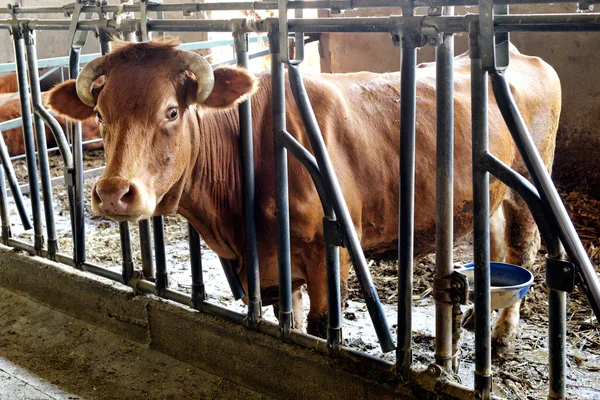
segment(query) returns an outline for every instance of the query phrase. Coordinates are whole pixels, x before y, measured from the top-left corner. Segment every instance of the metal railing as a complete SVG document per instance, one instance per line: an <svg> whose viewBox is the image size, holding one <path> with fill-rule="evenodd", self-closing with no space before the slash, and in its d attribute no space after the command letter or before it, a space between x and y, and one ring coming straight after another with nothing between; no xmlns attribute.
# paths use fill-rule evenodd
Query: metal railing
<svg viewBox="0 0 600 400"><path fill-rule="evenodd" d="M522 121L501 71L508 47L502 47L503 34L512 31L540 31L563 32L600 30L600 14L504 15L503 4L538 4L544 0L416 0L281 1L271 2L147 4L145 12L270 9L279 9L281 17L252 22L244 19L224 20L123 20L105 19L51 20L22 18L29 13L74 12L73 5L61 7L10 7L0 12L12 14L13 19L0 20L0 29L9 29L14 36L21 104L29 104L26 71L36 70L35 48L29 31L69 30L101 32L102 52L110 51L106 33L199 31L232 32L238 65L248 66L248 32L268 32L272 59L272 86L280 305L279 326L261 319L260 279L255 222L254 166L250 101L241 104L239 111L241 138L246 249L244 253L248 270L248 315L244 315L207 302L202 275L199 238L193 227L189 226L192 261L192 297L168 288L162 217L152 218L156 270L155 282L135 279L128 223L121 223L123 268L120 274L86 262L83 237L81 141L77 133L72 154L61 129L38 101L37 73L31 74L36 129L39 133L43 121L50 126L65 160L65 177L69 190L75 247L73 258L57 253L53 244L43 249L41 214L35 171L32 118L28 107L22 107L31 189L35 237L33 245L10 237L4 180L0 184L3 243L88 271L228 319L255 329L336 357L345 357L417 380L429 390L461 397L491 398L489 228L489 172L520 194L530 207L547 246L550 326L550 398L565 398L566 342L565 293L573 288L557 285L565 273L582 287L598 317L600 292L597 278ZM393 342L368 271L364 257L300 75L296 66L299 60L289 59L287 32L298 34L334 32L389 32L402 49L400 128L400 185L398 329L397 347ZM437 301L435 363L425 373L412 367L412 282L414 223L416 116L416 49L432 43L438 46L437 53L437 218L438 222L436 280L452 279L452 177L453 115L452 34L468 32L471 40L475 288L476 325L475 344L475 389L441 380L441 370L457 368L457 341L452 335L457 329L453 315L458 303ZM312 178L323 206L327 256L329 317L327 341L291 329L292 314L287 173L288 152L302 163ZM397 350L395 365L340 345L339 245L348 247L383 351ZM493 88L499 106L533 179L531 184L487 151L487 74L492 76ZM335 11L364 7L402 7L404 16L318 19L287 19L286 9L325 8ZM288 63L288 78L313 150L312 155L287 132L283 63ZM459 16L432 11L429 15L414 16L414 7L432 7L479 4L481 13ZM149 221L140 222L143 272L151 277L153 269ZM140 12L140 5L102 6L79 4L78 13ZM42 176L44 200L52 198L47 179ZM571 263L560 259L561 244L565 247ZM4 173L10 178L10 162L3 156ZM70 57L71 77L77 75L77 67ZM43 149L43 135L37 135L38 149ZM47 223L52 204L45 204ZM43 151L39 151L40 163L45 164ZM235 271L230 268L230 278L235 281ZM8 179L14 194L19 192ZM54 238L49 226L48 238ZM25 45L29 64L25 61Z"/></svg>

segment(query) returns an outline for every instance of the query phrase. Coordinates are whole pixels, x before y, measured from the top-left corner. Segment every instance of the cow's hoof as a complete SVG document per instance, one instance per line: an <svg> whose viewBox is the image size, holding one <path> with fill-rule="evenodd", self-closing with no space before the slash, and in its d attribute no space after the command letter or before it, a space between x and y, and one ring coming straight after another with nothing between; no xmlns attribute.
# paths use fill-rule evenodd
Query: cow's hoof
<svg viewBox="0 0 600 400"><path fill-rule="evenodd" d="M492 354L492 358L497 360L500 359L509 359L515 356L515 351L514 338L512 341L508 338L499 338L492 336L491 344L492 346L491 350Z"/></svg>
<svg viewBox="0 0 600 400"><path fill-rule="evenodd" d="M326 313L325 315L315 318L308 317L307 326L307 333L311 335L323 338L327 338L327 333L328 319Z"/></svg>

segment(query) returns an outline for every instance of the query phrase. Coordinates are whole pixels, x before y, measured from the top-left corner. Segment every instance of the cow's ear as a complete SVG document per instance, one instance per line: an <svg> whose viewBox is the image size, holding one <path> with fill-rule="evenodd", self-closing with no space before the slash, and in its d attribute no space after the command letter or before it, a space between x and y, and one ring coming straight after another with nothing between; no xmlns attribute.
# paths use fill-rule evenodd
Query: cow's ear
<svg viewBox="0 0 600 400"><path fill-rule="evenodd" d="M68 119L78 121L89 119L94 115L94 109L81 101L78 96L76 90L76 81L71 79L56 86L50 91L45 103L50 108L58 114Z"/></svg>
<svg viewBox="0 0 600 400"><path fill-rule="evenodd" d="M258 83L255 75L240 67L221 67L214 70L214 86L212 91L208 98L201 104L205 106L215 108L229 108L245 100L248 96L253 94L258 89Z"/></svg>

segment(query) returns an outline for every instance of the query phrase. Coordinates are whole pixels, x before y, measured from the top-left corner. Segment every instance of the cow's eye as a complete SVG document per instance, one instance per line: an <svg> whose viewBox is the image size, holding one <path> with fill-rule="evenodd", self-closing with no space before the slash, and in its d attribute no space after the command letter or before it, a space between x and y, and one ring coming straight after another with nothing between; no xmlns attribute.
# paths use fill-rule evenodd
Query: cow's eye
<svg viewBox="0 0 600 400"><path fill-rule="evenodd" d="M103 122L103 118L100 112L96 112L96 116L98 120L99 123L102 123Z"/></svg>
<svg viewBox="0 0 600 400"><path fill-rule="evenodd" d="M168 110L166 115L167 119L172 121L178 118L178 112L177 108L171 108Z"/></svg>

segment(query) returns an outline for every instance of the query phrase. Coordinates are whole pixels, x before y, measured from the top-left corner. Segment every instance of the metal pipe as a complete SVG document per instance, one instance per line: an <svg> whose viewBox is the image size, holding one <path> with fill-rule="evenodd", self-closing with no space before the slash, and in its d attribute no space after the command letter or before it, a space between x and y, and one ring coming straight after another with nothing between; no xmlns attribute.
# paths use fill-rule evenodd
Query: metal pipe
<svg viewBox="0 0 600 400"><path fill-rule="evenodd" d="M141 254L142 272L145 279L154 280L155 278L155 271L153 255L152 248L152 242L150 228L150 223L149 219L145 219L138 222L139 227L140 245Z"/></svg>
<svg viewBox="0 0 600 400"><path fill-rule="evenodd" d="M549 315L548 336L549 366L549 399L562 399L566 398L566 340L567 335L566 324L567 313L566 306L566 292L553 289L549 291L548 304Z"/></svg>
<svg viewBox="0 0 600 400"><path fill-rule="evenodd" d="M247 270L248 288L248 316L250 326L254 326L260 317L261 312L260 280L256 232L256 219L255 214L256 210L253 141L251 101L249 98L239 105L240 136L242 188L245 236L245 265ZM238 66L247 69L249 61L248 54L248 35L244 33L234 32L234 44Z"/></svg>
<svg viewBox="0 0 600 400"><path fill-rule="evenodd" d="M164 237L164 218L161 216L156 216L152 217L152 221L155 253L156 267L156 294L160 297L165 297L166 290L168 286L168 282L167 267Z"/></svg>
<svg viewBox="0 0 600 400"><path fill-rule="evenodd" d="M359 281L371 319L382 349L385 353L391 351L395 348L383 309L380 302L376 289L372 281L360 242L353 223L334 169L330 159L319 127L297 66L291 63L288 66L288 76L293 96L297 105L313 151L328 191L337 218L342 226L341 230Z"/></svg>
<svg viewBox="0 0 600 400"><path fill-rule="evenodd" d="M190 252L191 275L192 279L192 284L191 288L192 292L191 297L191 303L193 308L200 309L206 297L207 299L203 277L202 262L201 258L202 254L199 234L192 225L188 223L188 237Z"/></svg>
<svg viewBox="0 0 600 400"><path fill-rule="evenodd" d="M490 227L489 204L489 173L474 162L472 167L473 171L473 210L474 282L475 324L475 391L484 399L489 399L491 394L491 361L490 296L490 240L489 231ZM472 159L477 160L488 151L488 79L487 72L483 69L479 42L480 38L478 25L474 22L470 34L471 81L472 133Z"/></svg>
<svg viewBox="0 0 600 400"><path fill-rule="evenodd" d="M72 155L73 159L73 166L69 172L72 179L69 183L71 187L70 194L71 192L70 203L72 206L72 227L73 225L74 258L76 262L77 268L86 260L85 243L84 195L83 172L83 153L81 145L82 139L81 122L76 122L72 131L73 137ZM79 74L79 59L81 48L75 47L71 47L69 58L69 74L71 79L76 79Z"/></svg>
<svg viewBox="0 0 600 400"><path fill-rule="evenodd" d="M41 218L41 208L38 182L34 140L32 126L32 117L27 76L27 66L25 58L23 31L20 29L13 31L15 59L20 100L21 115L23 122L23 131L29 183L31 190L30 198L32 210L34 231L34 244L37 254L40 254L43 246L43 226Z"/></svg>
<svg viewBox="0 0 600 400"><path fill-rule="evenodd" d="M436 48L436 254L436 270L435 279L444 279L453 273L453 227L454 207L453 203L454 147L454 75L453 71L454 43L454 35L445 35L442 44ZM453 358L458 350L458 341L453 340L453 304L436 301L436 315L435 356L436 363L448 371L453 371ZM453 7L447 7L447 14L452 15L454 11Z"/></svg>
<svg viewBox="0 0 600 400"><path fill-rule="evenodd" d="M272 87L274 148L274 160L276 191L276 213L279 281L279 320L280 334L285 337L289 336L293 318L291 272L291 263L288 180L287 149L276 140L275 133L286 130L286 116L285 89L283 65L280 59L280 33L276 25L272 25L272 29L269 33L269 47L271 51L271 65Z"/></svg>
<svg viewBox="0 0 600 400"><path fill-rule="evenodd" d="M34 113L36 148L38 157L41 179L47 235L47 245L49 257L53 259L58 250L58 243L54 216L53 199L49 164L46 139L45 128L43 120L37 113ZM33 107L42 107L42 99L37 62L37 56L34 33L24 30L24 39L26 46L27 60L29 72L29 79L31 87L31 94Z"/></svg>
<svg viewBox="0 0 600 400"><path fill-rule="evenodd" d="M126 221L121 221L119 225L120 240L122 256L122 283L128 285L133 275L134 269L132 254L132 246L131 242L130 233L129 223Z"/></svg>
<svg viewBox="0 0 600 400"><path fill-rule="evenodd" d="M11 231L11 227L8 209L7 193L6 188L4 177L4 172L2 168L0 168L0 207L1 229L2 244L8 244L8 239L12 236ZM0 134L1 137L1 131Z"/></svg>
<svg viewBox="0 0 600 400"><path fill-rule="evenodd" d="M15 172L10 159L7 147L3 138L2 132L0 130L0 158L4 172L8 181L20 219L25 230L28 230L32 228L32 223L30 219L25 206L23 197Z"/></svg>

